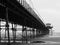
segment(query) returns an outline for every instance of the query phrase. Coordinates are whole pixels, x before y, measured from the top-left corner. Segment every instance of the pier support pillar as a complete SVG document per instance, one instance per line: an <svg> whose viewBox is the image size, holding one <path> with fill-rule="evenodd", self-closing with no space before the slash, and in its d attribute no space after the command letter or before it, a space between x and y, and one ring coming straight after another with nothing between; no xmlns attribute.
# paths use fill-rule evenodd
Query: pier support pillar
<svg viewBox="0 0 60 45"><path fill-rule="evenodd" d="M16 30L17 24L16 26L15 24L13 28L13 23L12 22L12 27L13 39L14 44L16 40Z"/></svg>
<svg viewBox="0 0 60 45"><path fill-rule="evenodd" d="M16 29L17 25L14 25L14 43L16 40Z"/></svg>
<svg viewBox="0 0 60 45"><path fill-rule="evenodd" d="M0 21L0 44L1 42L1 19Z"/></svg>
<svg viewBox="0 0 60 45"><path fill-rule="evenodd" d="M35 32L34 28L32 29L33 33L33 39L35 36Z"/></svg>
<svg viewBox="0 0 60 45"><path fill-rule="evenodd" d="M6 23L5 25L5 39L6 37Z"/></svg>
<svg viewBox="0 0 60 45"><path fill-rule="evenodd" d="M26 43L28 43L27 37L28 39L27 34L27 28L26 30ZM26 28L26 27L25 26L25 28Z"/></svg>
<svg viewBox="0 0 60 45"><path fill-rule="evenodd" d="M23 36L24 26L22 26L22 44L23 42L24 37Z"/></svg>
<svg viewBox="0 0 60 45"><path fill-rule="evenodd" d="M8 8L6 8L6 28L8 32L7 31L8 35L8 45L10 45L10 41L9 30L8 18Z"/></svg>

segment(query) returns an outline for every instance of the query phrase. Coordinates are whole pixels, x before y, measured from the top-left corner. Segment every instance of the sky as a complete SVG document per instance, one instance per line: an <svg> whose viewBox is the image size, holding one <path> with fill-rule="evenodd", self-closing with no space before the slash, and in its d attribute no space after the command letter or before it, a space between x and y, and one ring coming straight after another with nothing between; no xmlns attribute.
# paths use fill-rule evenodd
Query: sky
<svg viewBox="0 0 60 45"><path fill-rule="evenodd" d="M42 19L45 24L47 23L51 23L53 27L53 30L56 32L60 32L60 0L30 0L32 1L28 0L30 1L27 0L28 3L38 12L38 16Z"/></svg>

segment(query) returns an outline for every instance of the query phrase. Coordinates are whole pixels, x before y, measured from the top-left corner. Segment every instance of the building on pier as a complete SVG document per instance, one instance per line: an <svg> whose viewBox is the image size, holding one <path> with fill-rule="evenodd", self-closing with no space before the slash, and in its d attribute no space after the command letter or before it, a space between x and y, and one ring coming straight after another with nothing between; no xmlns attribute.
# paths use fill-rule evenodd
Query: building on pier
<svg viewBox="0 0 60 45"><path fill-rule="evenodd" d="M49 23L47 23L46 26L49 30L49 35L53 35L53 28L52 30L53 26Z"/></svg>

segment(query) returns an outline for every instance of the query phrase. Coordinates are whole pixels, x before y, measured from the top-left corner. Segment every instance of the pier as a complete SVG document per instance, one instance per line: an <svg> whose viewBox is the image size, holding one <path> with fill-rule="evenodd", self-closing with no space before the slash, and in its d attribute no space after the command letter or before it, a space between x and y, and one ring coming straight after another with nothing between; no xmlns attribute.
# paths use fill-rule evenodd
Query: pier
<svg viewBox="0 0 60 45"><path fill-rule="evenodd" d="M17 44L15 45L20 44L21 44L21 45L30 43L33 41L30 39L34 39L38 37L44 37L44 36L49 34L49 28L47 28L43 21L40 19L34 11L25 0L0 0L0 44L4 45L3 44L3 43L7 45L12 45ZM3 29L5 33L4 34L5 37L2 37L2 31ZM20 32L21 34L20 33L17 37L17 32ZM3 24L2 26L2 22L5 22L4 26ZM21 28L19 27L20 28L17 27L18 25L22 27ZM10 25L11 23L11 27L10 29ZM27 6L27 7L26 8L26 6ZM3 27L5 28L2 28ZM11 35L12 35L12 36L11 37ZM20 36L20 37L19 38L19 36ZM19 42L19 43L18 44L18 42Z"/></svg>

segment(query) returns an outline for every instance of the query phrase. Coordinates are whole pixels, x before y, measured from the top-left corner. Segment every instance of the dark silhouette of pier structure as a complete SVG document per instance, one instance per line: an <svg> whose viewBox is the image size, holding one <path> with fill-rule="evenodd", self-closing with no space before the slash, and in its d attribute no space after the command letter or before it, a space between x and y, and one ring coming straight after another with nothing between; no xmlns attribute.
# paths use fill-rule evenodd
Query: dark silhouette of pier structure
<svg viewBox="0 0 60 45"><path fill-rule="evenodd" d="M7 32L8 37L7 35L7 37L8 43L6 44L10 45L10 40L11 42L10 36L9 29L10 31L9 24L10 22L12 24L12 28L11 29L13 33L13 40L12 38L13 42L13 43L17 43L15 42L17 37L16 36L16 31L19 31L17 30L16 30L16 26L19 25L23 26L22 27L22 35L21 36L22 38L18 40L21 40L23 44L23 41L26 41L27 44L29 40L30 42L30 39L40 37L48 34L49 33L49 29L45 26L44 22L40 19L31 7L29 7L29 5L25 2L22 0L16 1L18 0L0 0L0 44L2 39L1 38L1 31L2 27L6 26L5 27L5 39L6 37L6 30ZM5 21L7 23L5 25L1 25L1 21ZM28 34L27 36L28 31L33 32L33 34L29 36ZM28 30L27 31L27 27L33 28L32 29ZM24 34L24 30L26 32L26 36L24 36L23 32ZM27 5L28 8L24 7ZM36 35L35 33L36 31ZM20 2L21 2L21 3L20 4ZM15 25L14 26L14 24L15 24Z"/></svg>

